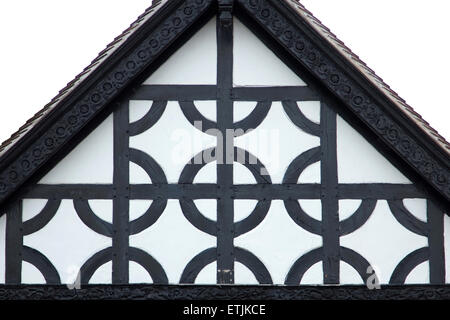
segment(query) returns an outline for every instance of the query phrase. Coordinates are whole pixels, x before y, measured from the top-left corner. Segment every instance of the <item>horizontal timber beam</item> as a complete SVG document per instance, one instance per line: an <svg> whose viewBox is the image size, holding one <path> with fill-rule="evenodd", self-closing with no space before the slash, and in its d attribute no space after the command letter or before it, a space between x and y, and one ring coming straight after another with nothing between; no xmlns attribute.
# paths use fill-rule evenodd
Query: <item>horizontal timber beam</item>
<svg viewBox="0 0 450 320"><path fill-rule="evenodd" d="M142 85L134 91L129 100L153 100L176 101L209 100L217 100L220 94L218 87L214 85ZM284 100L307 101L320 100L319 94L312 89L306 86L285 86L283 87L233 87L229 93L231 100L238 101L280 101Z"/></svg>
<svg viewBox="0 0 450 320"><path fill-rule="evenodd" d="M154 199L158 198L169 199L179 199L183 198L194 199L218 199L224 191L221 187L215 184L137 184L130 186L130 199ZM247 185L235 185L231 187L231 196L237 199L275 200L300 199L320 199L320 184L249 184ZM39 184L34 186L26 188L21 198L56 199L112 199L115 195L115 190L112 185L80 184L47 185ZM339 184L338 189L338 199L381 199L390 200L410 198L425 198L424 194L413 185L405 184Z"/></svg>

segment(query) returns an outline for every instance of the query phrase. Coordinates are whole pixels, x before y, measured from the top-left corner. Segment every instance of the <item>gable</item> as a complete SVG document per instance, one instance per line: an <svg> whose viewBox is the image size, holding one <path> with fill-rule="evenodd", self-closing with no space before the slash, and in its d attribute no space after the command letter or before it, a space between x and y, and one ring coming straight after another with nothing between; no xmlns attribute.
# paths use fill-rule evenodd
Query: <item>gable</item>
<svg viewBox="0 0 450 320"><path fill-rule="evenodd" d="M157 68L145 70L107 109L110 115L35 184L28 184L0 219L0 235L5 247L5 255L0 259L5 275L3 281L9 284L42 283L72 283L79 273L83 284L107 283L202 284L357 284L364 285L370 277L369 266L374 269L382 284L445 284L448 279L450 226L442 206L410 169L400 166L397 155L387 158L385 149L380 152L371 132L361 132L362 124L348 115L347 105L328 92L306 67L293 68L291 62L238 19L220 15L203 21L202 27Z"/></svg>

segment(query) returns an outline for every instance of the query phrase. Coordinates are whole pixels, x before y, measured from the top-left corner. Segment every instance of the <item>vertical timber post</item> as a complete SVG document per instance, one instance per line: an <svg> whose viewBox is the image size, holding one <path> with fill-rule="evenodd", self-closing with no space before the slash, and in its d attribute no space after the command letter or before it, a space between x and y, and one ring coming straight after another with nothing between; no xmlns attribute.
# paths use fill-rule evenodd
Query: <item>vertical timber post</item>
<svg viewBox="0 0 450 320"><path fill-rule="evenodd" d="M217 148L224 148L221 150L216 150L216 154L222 156L222 160L217 157L217 182L223 189L222 197L218 199L217 236L217 283L222 284L234 284L234 278L234 204L231 195L231 189L233 185L233 163L228 163L230 159L234 159L234 156L226 154L228 152L234 152L234 145L233 136L228 137L227 129L233 129L233 103L231 95L232 90L233 70L233 0L218 0L217 38L218 45L217 80L218 97L217 102L217 118L218 128L221 134L223 144L218 141Z"/></svg>
<svg viewBox="0 0 450 320"><path fill-rule="evenodd" d="M18 200L9 206L7 210L6 224L5 247L5 284L20 284L22 279L22 264L23 234L22 211L22 200Z"/></svg>
<svg viewBox="0 0 450 320"><path fill-rule="evenodd" d="M428 200L427 205L428 234L428 239L430 254L429 265L430 263L430 284L438 285L439 284L445 284L445 280L446 276L445 271L445 259L444 236L444 221L445 213L440 210L432 201Z"/></svg>
<svg viewBox="0 0 450 320"><path fill-rule="evenodd" d="M112 281L113 284L127 284L129 281L129 259L128 255L129 245L129 130L129 102L125 101L117 106L119 107L114 111L114 160L113 187L115 192L113 202L113 234Z"/></svg>
<svg viewBox="0 0 450 320"><path fill-rule="evenodd" d="M321 191L322 213L322 226L323 248L324 255L323 260L324 284L339 284L340 280L340 247L338 194L337 151L336 112L323 102L321 104Z"/></svg>

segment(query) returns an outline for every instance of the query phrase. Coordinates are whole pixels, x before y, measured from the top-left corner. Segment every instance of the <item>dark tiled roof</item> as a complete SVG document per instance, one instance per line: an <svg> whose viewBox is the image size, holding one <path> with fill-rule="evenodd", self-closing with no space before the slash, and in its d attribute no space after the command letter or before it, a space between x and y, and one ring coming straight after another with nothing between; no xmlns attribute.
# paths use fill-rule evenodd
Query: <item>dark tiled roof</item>
<svg viewBox="0 0 450 320"><path fill-rule="evenodd" d="M284 0L311 26L324 38L332 45L336 48L338 52L358 70L372 83L389 99L397 106L399 110L405 114L413 121L443 150L448 154L450 154L450 143L435 130L431 127L429 123L423 119L421 115L414 111L412 107L393 90L371 69L350 49L318 19L298 1L294 0Z"/></svg>
<svg viewBox="0 0 450 320"><path fill-rule="evenodd" d="M137 31L148 19L169 0L154 0L149 8L147 8L143 14L138 17L136 21L131 24L122 34L117 37L103 50L97 56L86 68L63 88L44 108L39 111L31 118L16 132L8 139L0 145L0 156L2 156L22 139L29 132L40 123L40 121L46 117L61 104L63 100L70 96L72 92L96 70L98 66L108 60L109 57L128 39L130 35Z"/></svg>

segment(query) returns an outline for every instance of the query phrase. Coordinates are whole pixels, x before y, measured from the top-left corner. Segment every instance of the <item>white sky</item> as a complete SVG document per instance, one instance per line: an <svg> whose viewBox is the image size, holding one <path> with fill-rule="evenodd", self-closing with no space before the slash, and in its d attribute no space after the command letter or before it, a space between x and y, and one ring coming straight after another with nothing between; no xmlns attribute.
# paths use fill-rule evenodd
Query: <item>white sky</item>
<svg viewBox="0 0 450 320"><path fill-rule="evenodd" d="M0 27L3 37L0 53L0 141L5 140L56 95L60 90L89 64L103 48L132 23L150 4L151 0L72 0L16 0L0 2ZM441 134L450 141L450 100L448 96L450 89L450 44L448 40L450 1L446 0L350 0L302 0L303 4L310 10L373 69Z"/></svg>

